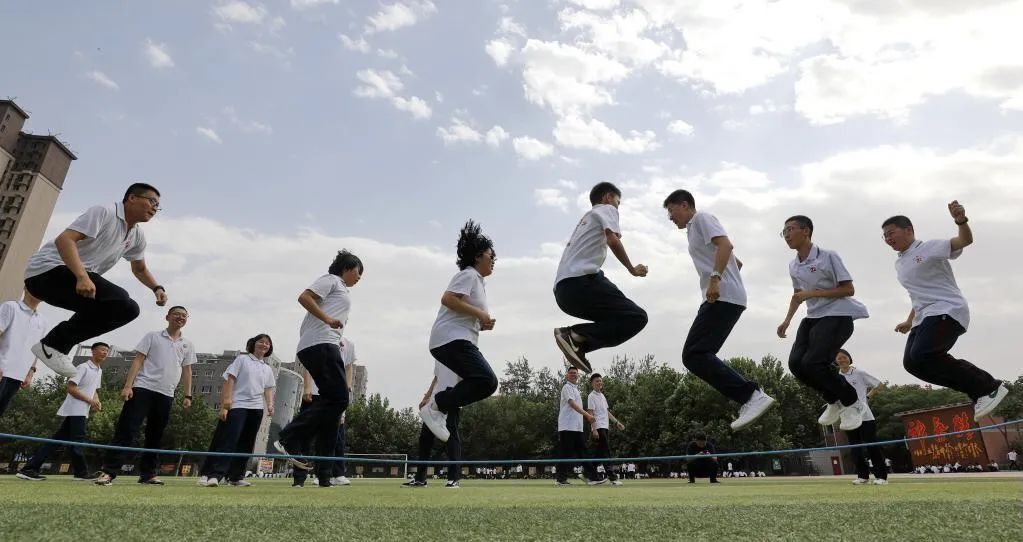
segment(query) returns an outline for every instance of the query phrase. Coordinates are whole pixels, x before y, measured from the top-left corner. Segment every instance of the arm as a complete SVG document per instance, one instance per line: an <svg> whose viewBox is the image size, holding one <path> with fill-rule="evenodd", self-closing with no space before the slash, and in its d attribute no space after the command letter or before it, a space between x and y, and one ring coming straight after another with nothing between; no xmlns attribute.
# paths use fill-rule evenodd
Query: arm
<svg viewBox="0 0 1023 542"><path fill-rule="evenodd" d="M267 414L271 416L274 414L274 388L264 388L263 396L266 407Z"/></svg>
<svg viewBox="0 0 1023 542"><path fill-rule="evenodd" d="M734 248L727 236L712 237L711 242L716 246L715 259L713 270L719 274L723 273L732 254ZM707 302L714 303L720 296L720 276L711 276L706 293Z"/></svg>
<svg viewBox="0 0 1023 542"><path fill-rule="evenodd" d="M903 334L907 333L911 330L913 322L915 318L915 309L911 309L911 310L906 320L896 326L895 331Z"/></svg>
<svg viewBox="0 0 1023 542"><path fill-rule="evenodd" d="M349 392L350 394L353 390L354 366L354 362L345 367L345 377Z"/></svg>
<svg viewBox="0 0 1023 542"><path fill-rule="evenodd" d="M192 393L192 372L191 365L182 367L182 374L181 383L184 391L183 408L187 409L190 408L192 401L191 397Z"/></svg>
<svg viewBox="0 0 1023 542"><path fill-rule="evenodd" d="M607 244L609 248L621 264L634 276L643 277L647 275L647 270L646 266L641 264L634 266L631 262L624 246L620 239L619 235L610 230L605 230Z"/></svg>
<svg viewBox="0 0 1023 542"><path fill-rule="evenodd" d="M227 415L231 408L232 404L233 389L236 381L236 377L232 375L228 375L228 377L225 381L221 394L219 418L222 421L226 421Z"/></svg>
<svg viewBox="0 0 1023 542"><path fill-rule="evenodd" d="M96 291L95 285L91 280L81 261L77 247L77 243L87 238L85 234L67 228L53 241L63 262L77 279L76 292L83 297L94 298Z"/></svg>
<svg viewBox="0 0 1023 542"><path fill-rule="evenodd" d="M870 389L866 396L868 400L878 393L884 390L887 386L883 383L881 383L876 386Z"/></svg>
<svg viewBox="0 0 1023 542"><path fill-rule="evenodd" d="M574 399L570 399L568 402L569 407L582 415L588 421L592 423L594 419L593 415L588 412L581 407Z"/></svg>
<svg viewBox="0 0 1023 542"><path fill-rule="evenodd" d="M791 322L792 317L794 316L798 308L801 303L796 297L802 290L795 290L790 302L786 316L782 323L777 327L777 334L779 338L786 338L786 332Z"/></svg>
<svg viewBox="0 0 1023 542"><path fill-rule="evenodd" d="M427 405L430 402L432 394L437 382L437 378L438 377L434 376L428 389L424 395L423 398L419 404L419 408L421 409Z"/></svg>
<svg viewBox="0 0 1023 542"><path fill-rule="evenodd" d="M473 305L464 300L465 295L449 291L445 291L441 299L441 304L451 310L458 313L475 317L479 320L482 327L493 327L493 320L488 313Z"/></svg>
<svg viewBox="0 0 1023 542"><path fill-rule="evenodd" d="M736 263L737 267L741 272L741 270L743 266L743 262L739 259L736 256Z"/></svg>
<svg viewBox="0 0 1023 542"><path fill-rule="evenodd" d="M968 223L968 217L966 216L964 207L956 201L952 201L948 206L950 212L958 228L958 235L950 240L952 252L961 250L973 243L973 236L972 231Z"/></svg>
<svg viewBox="0 0 1023 542"><path fill-rule="evenodd" d="M140 371L143 363L145 359L145 355L137 351L126 377L125 382L121 392L122 399L127 400L131 399L133 395L132 389L137 375Z"/></svg>
<svg viewBox="0 0 1023 542"><path fill-rule="evenodd" d="M302 402L308 403L312 401L312 381L311 376L308 370L304 370L303 377L303 393Z"/></svg>
<svg viewBox="0 0 1023 542"><path fill-rule="evenodd" d="M34 376L37 370L37 360L33 360L33 363L28 372L20 387L22 389L28 389L31 385ZM2 370L0 370L0 378L2 378Z"/></svg>
<svg viewBox="0 0 1023 542"><path fill-rule="evenodd" d="M163 287L159 285L155 278L148 269L144 258L130 262L132 272L137 280L154 292L156 296L156 301L158 306L164 306L167 301L167 297L166 292Z"/></svg>
<svg viewBox="0 0 1023 542"><path fill-rule="evenodd" d="M623 423L618 420L609 410L608 412L609 420L615 423L618 429L623 431L625 427Z"/></svg>
<svg viewBox="0 0 1023 542"><path fill-rule="evenodd" d="M841 281L835 288L819 290L805 290L797 291L793 296L793 300L798 300L800 303L811 298L838 298L851 297L856 293L852 281Z"/></svg>
<svg viewBox="0 0 1023 542"><path fill-rule="evenodd" d="M307 289L301 293L298 299L298 303L308 312L332 328L339 329L343 327L340 321L331 317L324 312L319 305L320 297L312 291Z"/></svg>
<svg viewBox="0 0 1023 542"><path fill-rule="evenodd" d="M82 401L91 405L94 403L95 397L91 397L82 392L77 384L73 382L69 381L67 384L67 393L78 400Z"/></svg>

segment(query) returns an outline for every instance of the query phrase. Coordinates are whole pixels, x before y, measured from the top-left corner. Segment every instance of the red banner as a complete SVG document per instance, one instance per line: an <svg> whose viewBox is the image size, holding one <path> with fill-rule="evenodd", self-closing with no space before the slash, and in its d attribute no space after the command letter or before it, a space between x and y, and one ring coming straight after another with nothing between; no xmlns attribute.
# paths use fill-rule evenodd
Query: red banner
<svg viewBox="0 0 1023 542"><path fill-rule="evenodd" d="M908 443L914 466L941 465L959 463L963 465L986 464L988 459L982 437L978 432L914 441ZM980 427L973 421L973 408L969 405L954 407L902 416L908 438L916 438L971 429Z"/></svg>

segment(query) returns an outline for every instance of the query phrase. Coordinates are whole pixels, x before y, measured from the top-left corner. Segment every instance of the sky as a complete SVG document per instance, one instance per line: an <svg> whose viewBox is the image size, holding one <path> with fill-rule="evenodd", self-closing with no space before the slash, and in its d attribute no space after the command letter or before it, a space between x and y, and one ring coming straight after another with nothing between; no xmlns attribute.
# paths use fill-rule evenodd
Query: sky
<svg viewBox="0 0 1023 542"><path fill-rule="evenodd" d="M433 375L427 339L445 286L456 270L454 249L460 226L469 218L479 221L495 243L500 260L486 285L496 330L482 334L479 347L500 376L506 362L525 355L536 368L562 366L550 330L575 321L557 310L552 284L561 250L585 209L590 186L605 179L621 186L623 241L633 261L650 266L647 278L633 278L610 256L604 270L651 318L646 330L624 345L589 355L598 371L616 355L647 355L681 370L681 345L701 299L683 232L669 222L660 203L675 188L692 190L699 208L719 216L742 261L750 305L721 352L723 357L773 355L785 361L792 341L775 336L792 292L786 266L794 254L778 236L786 216L805 213L816 222L815 242L841 254L872 317L859 321L847 346L860 368L892 383L917 383L901 366L904 337L892 330L910 312L909 298L895 280L894 252L882 242L880 223L893 214L909 215L923 240L956 235L946 204L956 198L966 207L977 240L953 266L972 311L971 328L952 352L1007 380L1020 374L1018 322L1023 318L1023 257L1015 253L1023 238L1023 33L1023 1L885 0L578 0L443 2L426 0L118 1L96 2L2 2L0 47L9 52L0 71L0 92L31 113L26 130L57 135L77 153L47 232L50 240L88 206L117 202L130 182L146 181L160 188L164 210L144 228L149 244L146 260L174 303L190 308L187 333L201 353L238 349L255 333L270 332L283 359L292 360L303 310L295 299L345 247L366 264L346 329L369 373L368 389L403 407L416 403ZM142 303L142 317L103 339L130 349L145 332L163 327L165 314L123 263L107 274ZM68 314L46 307L52 323Z"/></svg>

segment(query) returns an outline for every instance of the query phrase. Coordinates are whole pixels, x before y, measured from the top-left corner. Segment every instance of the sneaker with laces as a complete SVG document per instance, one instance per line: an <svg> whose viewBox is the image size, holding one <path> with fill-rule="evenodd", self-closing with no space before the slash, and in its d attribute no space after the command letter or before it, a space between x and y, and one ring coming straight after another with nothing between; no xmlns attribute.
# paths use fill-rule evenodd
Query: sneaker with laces
<svg viewBox="0 0 1023 542"><path fill-rule="evenodd" d="M777 401L758 388L746 403L741 406L738 417L731 424L731 430L740 430L755 421L767 411Z"/></svg>
<svg viewBox="0 0 1023 542"><path fill-rule="evenodd" d="M620 480L615 480L609 483L613 486L622 486L624 485L622 481Z"/></svg>
<svg viewBox="0 0 1023 542"><path fill-rule="evenodd" d="M460 489L459 481L455 481L451 480L446 483L444 487L446 489Z"/></svg>
<svg viewBox="0 0 1023 542"><path fill-rule="evenodd" d="M852 405L843 408L840 417L840 423L839 428L843 431L850 431L858 429L862 424L866 409L866 404L859 400Z"/></svg>
<svg viewBox="0 0 1023 542"><path fill-rule="evenodd" d="M841 412L843 408L841 401L836 401L836 402L828 404L825 410L818 419L818 423L821 425L828 426L835 424L839 421Z"/></svg>
<svg viewBox="0 0 1023 542"><path fill-rule="evenodd" d="M206 483L205 482L205 487L218 487L220 483L220 482L219 478L211 476L212 477L208 477Z"/></svg>
<svg viewBox="0 0 1023 542"><path fill-rule="evenodd" d="M586 374L592 372L592 367L581 350L572 338L570 328L555 328L554 333L557 345L563 354L567 362L581 371Z"/></svg>
<svg viewBox="0 0 1023 542"><path fill-rule="evenodd" d="M975 405L975 421L979 423L983 418L995 410L1010 391L1003 385L999 385L999 387L990 394L978 398Z"/></svg>
<svg viewBox="0 0 1023 542"><path fill-rule="evenodd" d="M422 407L419 412L421 418L423 422L439 441L446 442L450 438L450 434L446 426L446 415L437 408L435 401L431 400L428 404Z"/></svg>
<svg viewBox="0 0 1023 542"><path fill-rule="evenodd" d="M245 480L237 480L235 481L231 481L230 480L229 485L235 487L251 487L253 484Z"/></svg>
<svg viewBox="0 0 1023 542"><path fill-rule="evenodd" d="M71 357L39 342L34 345L30 349L34 356L59 375L69 378L73 378L77 372L72 362Z"/></svg>
<svg viewBox="0 0 1023 542"><path fill-rule="evenodd" d="M427 487L427 482L413 479L402 484L402 487L411 488L423 488Z"/></svg>
<svg viewBox="0 0 1023 542"><path fill-rule="evenodd" d="M45 476L41 475L37 470L31 469L20 469L16 475L16 478L26 481L45 481Z"/></svg>
<svg viewBox="0 0 1023 542"><path fill-rule="evenodd" d="M853 485L865 485L870 483L870 479L858 478L858 477L852 481Z"/></svg>
<svg viewBox="0 0 1023 542"><path fill-rule="evenodd" d="M209 478L210 477L204 476L199 476L196 482L196 485L201 487L205 487Z"/></svg>
<svg viewBox="0 0 1023 542"><path fill-rule="evenodd" d="M889 483L887 479L874 479L873 484L874 485L888 485Z"/></svg>
<svg viewBox="0 0 1023 542"><path fill-rule="evenodd" d="M332 484L339 486L347 486L351 485L351 481L347 477L343 476L339 476L332 479Z"/></svg>
<svg viewBox="0 0 1023 542"><path fill-rule="evenodd" d="M287 462L295 468L307 471L312 470L312 466L308 463L300 459L293 457L288 457ZM274 447L280 454L290 456L294 455L288 451L280 440L274 441Z"/></svg>

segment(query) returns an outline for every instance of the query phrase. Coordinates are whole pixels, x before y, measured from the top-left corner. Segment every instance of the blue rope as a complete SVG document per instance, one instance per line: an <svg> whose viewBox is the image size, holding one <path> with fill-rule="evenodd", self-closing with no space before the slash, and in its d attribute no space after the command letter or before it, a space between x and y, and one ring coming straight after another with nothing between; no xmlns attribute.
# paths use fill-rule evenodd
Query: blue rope
<svg viewBox="0 0 1023 542"><path fill-rule="evenodd" d="M32 442L127 452L199 456L265 458L285 460L291 458L326 462L343 460L352 463L375 464L401 464L438 466L455 464L466 465L507 465L511 464L534 465L542 465L566 463L608 463L663 462L707 458L708 454L639 457L556 459L494 460L478 460L464 459L457 461L412 460L361 458L303 455L290 455L259 453L243 453L153 449L68 441L4 433L0 433L0 439ZM954 432L868 443L779 450L720 453L710 454L709 457L729 458L795 454L901 444L917 441L934 439L979 432L1022 423L1022 419L977 428Z"/></svg>

